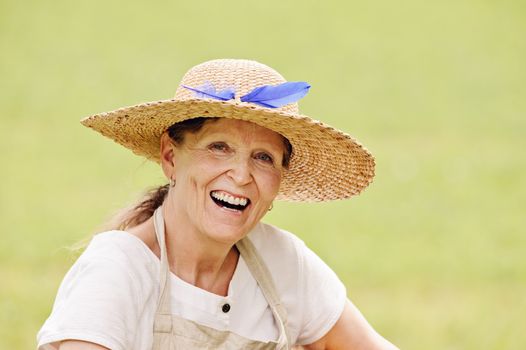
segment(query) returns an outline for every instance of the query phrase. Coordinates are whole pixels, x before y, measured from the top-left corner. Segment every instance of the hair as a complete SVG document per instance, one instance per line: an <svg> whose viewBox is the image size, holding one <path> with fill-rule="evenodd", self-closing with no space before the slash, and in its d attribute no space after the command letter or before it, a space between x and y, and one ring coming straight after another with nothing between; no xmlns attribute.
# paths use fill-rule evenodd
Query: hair
<svg viewBox="0 0 526 350"><path fill-rule="evenodd" d="M152 188L145 193L138 203L122 209L115 215L103 226L103 230L111 230L115 229L122 230L139 225L149 219L160 205L161 206L169 191L169 183L156 188ZM216 121L220 118L214 117L199 117L172 124L166 131L173 142L177 145L183 144L185 136L189 133L196 133L207 123ZM284 168L288 169L292 155L292 146L288 139L283 137L285 149L282 164Z"/></svg>

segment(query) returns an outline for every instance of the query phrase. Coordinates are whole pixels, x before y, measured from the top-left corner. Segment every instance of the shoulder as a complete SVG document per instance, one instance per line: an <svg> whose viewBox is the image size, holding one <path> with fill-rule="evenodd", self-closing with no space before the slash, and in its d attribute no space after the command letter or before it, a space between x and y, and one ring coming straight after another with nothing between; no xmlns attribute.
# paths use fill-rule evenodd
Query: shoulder
<svg viewBox="0 0 526 350"><path fill-rule="evenodd" d="M260 223L249 233L248 237L269 269L277 278L284 273L293 273L300 278L304 274L308 274L313 272L309 270L320 268L327 272L332 271L328 270L326 264L298 237L293 233L269 224ZM290 279L290 276L285 277Z"/></svg>
<svg viewBox="0 0 526 350"><path fill-rule="evenodd" d="M281 278L289 279L290 283L290 276L296 276L301 277L305 257L308 249L303 241L294 234L288 231L272 225L264 223L259 223L250 233L248 237L253 244L261 258L271 272L276 283L279 284Z"/></svg>
<svg viewBox="0 0 526 350"><path fill-rule="evenodd" d="M95 272L93 278L101 278L101 281L110 281L112 276L119 276L118 281L129 284L140 294L147 294L151 293L150 287L155 281L157 277L159 269L159 265L156 257L141 239L124 231L113 230L100 233L94 236L94 237L85 251L80 257L76 264L79 268L85 272L91 271Z"/></svg>
<svg viewBox="0 0 526 350"><path fill-rule="evenodd" d="M158 261L153 253L140 238L125 231L112 230L96 234L92 239L88 246L71 269L82 268L88 266L97 266L129 274L132 278L140 277L144 277L144 274L151 274L158 270Z"/></svg>
<svg viewBox="0 0 526 350"><path fill-rule="evenodd" d="M272 225L260 222L249 234L248 237L264 260L269 256L273 257L278 255L286 259L293 259L298 254L298 250L300 250L305 246L303 241L292 233Z"/></svg>
<svg viewBox="0 0 526 350"><path fill-rule="evenodd" d="M292 233L268 224L260 223L248 236L271 273L279 295L287 310L291 333L298 343L309 344L322 337L336 323L342 312L347 299L345 286L330 267L299 238Z"/></svg>
<svg viewBox="0 0 526 350"><path fill-rule="evenodd" d="M79 339L96 343L114 349L130 348L132 334L135 334L138 323L148 311L144 308L156 301L156 279L158 275L158 266L148 249L140 239L122 231L109 231L95 235L88 247L70 269L64 278L59 288L51 314L40 331L38 337L39 345L52 343L66 339Z"/></svg>
<svg viewBox="0 0 526 350"><path fill-rule="evenodd" d="M70 269L62 282L61 289L67 286L66 290L70 292L82 285L103 290L108 295L120 293L124 289L132 290L137 297L151 293L150 286L156 279L159 271L159 265L154 254L149 249L139 238L124 231L113 230L100 233L95 235L86 249Z"/></svg>
<svg viewBox="0 0 526 350"><path fill-rule="evenodd" d="M248 237L267 266L273 275L274 279L278 280L282 277L291 280L291 276L296 276L297 280L293 282L298 283L298 288L307 281L318 278L323 279L329 278L336 282L339 281L335 274L329 266L299 238L295 234L269 224L260 223L249 233Z"/></svg>
<svg viewBox="0 0 526 350"><path fill-rule="evenodd" d="M85 259L97 258L104 257L112 259L122 259L137 258L146 260L150 259L148 248L147 246L140 238L125 231L113 230L96 234L93 238L82 256Z"/></svg>
<svg viewBox="0 0 526 350"><path fill-rule="evenodd" d="M293 273L300 278L304 271L305 263L309 264L309 260L314 256L319 259L305 244L301 239L294 234L288 231L272 225L264 223L260 223L249 233L248 237L267 266L273 274L273 277L279 279L279 276L284 273Z"/></svg>

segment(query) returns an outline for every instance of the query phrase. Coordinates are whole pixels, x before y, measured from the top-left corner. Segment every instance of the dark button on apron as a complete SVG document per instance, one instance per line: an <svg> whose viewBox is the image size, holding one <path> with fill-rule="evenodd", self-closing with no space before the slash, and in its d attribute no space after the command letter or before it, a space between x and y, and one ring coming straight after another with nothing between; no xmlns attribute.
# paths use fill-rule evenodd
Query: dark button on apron
<svg viewBox="0 0 526 350"><path fill-rule="evenodd" d="M229 312L231 307L230 306L228 303L226 303L222 306L222 310L224 313L228 313Z"/></svg>

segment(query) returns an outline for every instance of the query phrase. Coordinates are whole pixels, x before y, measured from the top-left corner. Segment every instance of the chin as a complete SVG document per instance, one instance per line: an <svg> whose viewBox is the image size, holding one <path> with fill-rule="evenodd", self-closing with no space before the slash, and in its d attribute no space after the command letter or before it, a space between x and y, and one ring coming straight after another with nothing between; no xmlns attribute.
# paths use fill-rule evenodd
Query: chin
<svg viewBox="0 0 526 350"><path fill-rule="evenodd" d="M249 233L250 229L248 229L232 225L222 224L216 224L211 230L206 230L207 236L216 241L225 244L229 244L233 245L234 244L244 237Z"/></svg>
<svg viewBox="0 0 526 350"><path fill-rule="evenodd" d="M207 215L202 218L201 222L203 225L200 230L209 237L217 242L233 244L246 236L259 221L258 219L261 212L258 205L250 204L240 210L223 207L216 202L208 202Z"/></svg>

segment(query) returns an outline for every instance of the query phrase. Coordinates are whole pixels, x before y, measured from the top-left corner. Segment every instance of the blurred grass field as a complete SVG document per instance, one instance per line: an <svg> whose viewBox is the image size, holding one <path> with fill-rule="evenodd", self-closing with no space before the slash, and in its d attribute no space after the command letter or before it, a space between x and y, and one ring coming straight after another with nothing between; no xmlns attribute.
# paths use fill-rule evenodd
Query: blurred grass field
<svg viewBox="0 0 526 350"><path fill-rule="evenodd" d="M276 68L289 80L306 80L314 86L301 104L302 112L345 130L363 142L377 158L377 175L373 184L361 196L348 201L320 204L277 203L265 220L296 233L335 269L348 288L349 296L381 333L403 349L525 349L526 345L526 242L524 225L526 202L526 3L522 1L347 1L184 2L178 1L139 2L127 1L0 1L0 165L0 349L29 349L35 346L35 334L48 315L60 280L77 256L66 248L91 234L111 213L130 202L144 189L164 182L160 169L78 124L81 117L127 105L171 97L182 74L191 66L208 59L225 57L252 58Z"/></svg>

